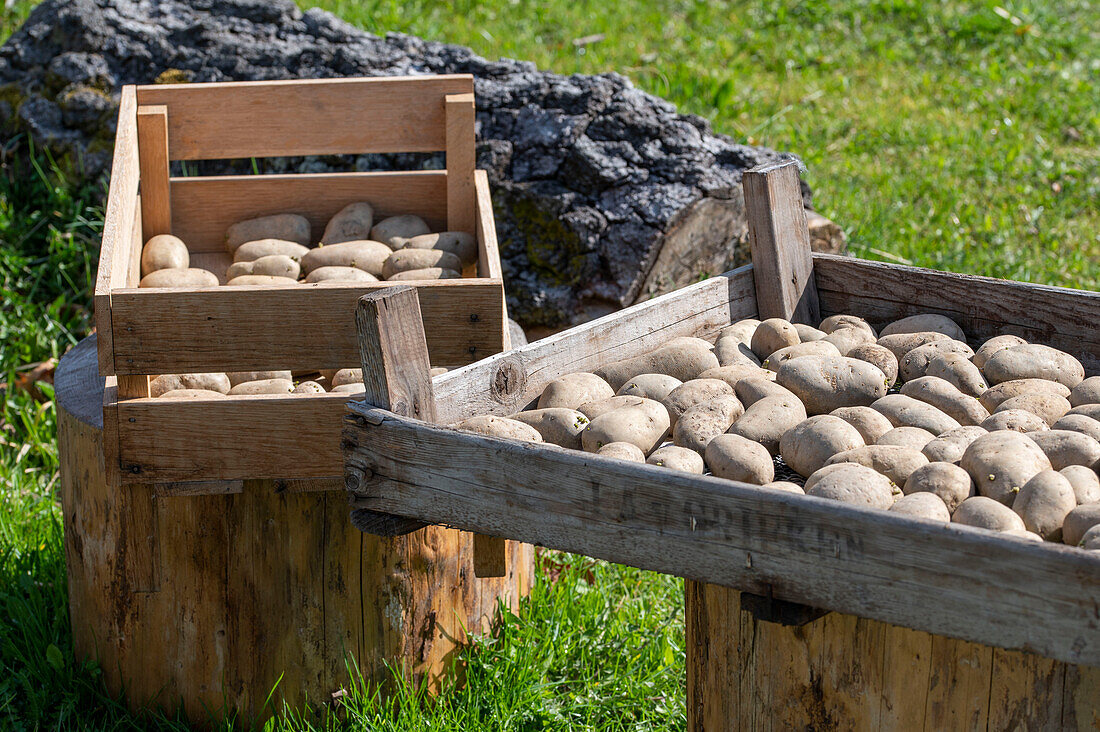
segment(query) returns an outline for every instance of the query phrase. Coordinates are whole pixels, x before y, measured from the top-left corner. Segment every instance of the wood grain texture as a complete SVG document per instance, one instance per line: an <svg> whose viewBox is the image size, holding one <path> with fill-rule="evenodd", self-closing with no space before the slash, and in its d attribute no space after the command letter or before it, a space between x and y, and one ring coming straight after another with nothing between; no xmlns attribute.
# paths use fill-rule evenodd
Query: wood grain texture
<svg viewBox="0 0 1100 732"><path fill-rule="evenodd" d="M742 179L757 300L760 318L782 318L795 322L816 325L821 321L811 256L809 235L796 160L762 165L746 171Z"/></svg>
<svg viewBox="0 0 1100 732"><path fill-rule="evenodd" d="M142 242L147 241L155 235L171 233L171 209L169 175L169 162L167 106L139 106L137 110L137 125L141 196Z"/></svg>
<svg viewBox="0 0 1100 732"><path fill-rule="evenodd" d="M347 368L359 363L354 321L355 303L362 294L394 285L319 283L289 287L223 287L200 289L124 289L111 295L113 337L116 368L122 374L150 374L271 369ZM430 325L429 349L433 365L462 365L503 350L504 319L501 281L474 279L417 283L423 316Z"/></svg>
<svg viewBox="0 0 1100 732"><path fill-rule="evenodd" d="M419 215L434 230L444 230L447 223L447 176L445 171L425 171L183 177L171 178L172 233L184 240L191 252L225 252L225 232L232 224L247 219L279 213L297 213L310 220L314 242L318 241L329 219L343 207L353 202L368 201L373 207L376 221L388 216L409 213Z"/></svg>
<svg viewBox="0 0 1100 732"><path fill-rule="evenodd" d="M491 197L487 173L483 170L476 170L474 175L477 211L477 229L476 233L479 246L479 259L477 265L477 272L479 277L502 279L503 275L499 252L493 205Z"/></svg>
<svg viewBox="0 0 1100 732"><path fill-rule="evenodd" d="M382 152L428 152L445 150L444 96L473 92L473 79L469 74L413 77L391 77L163 85L137 87L137 100L142 105L165 105L169 112L169 145L174 160L238 158L277 156L356 154Z"/></svg>
<svg viewBox="0 0 1100 732"><path fill-rule="evenodd" d="M360 297L355 313L359 354L365 389L362 402L401 415L431 422L437 418L426 336L416 289L403 284L368 293Z"/></svg>
<svg viewBox="0 0 1100 732"><path fill-rule="evenodd" d="M1092 608L1100 599L1100 558L1069 547L1029 544L968 527L941 526L811 497L783 495L707 476L689 476L583 453L461 433L353 405L344 437L348 463L375 475L365 507L537 544L764 594L770 584L776 598L1013 649L1026 649L1067 662L1100 664L1100 625ZM1019 624L1017 617L1044 617L1043 624ZM378 425L355 419L368 413Z"/></svg>
<svg viewBox="0 0 1100 732"><path fill-rule="evenodd" d="M750 265L604 317L436 377L434 383L439 423L448 424L478 414L508 415L520 410L539 395L550 381L568 373L594 370L603 365L651 351L671 338L681 336L714 337L721 328L736 320L754 315L756 311Z"/></svg>
<svg viewBox="0 0 1100 732"><path fill-rule="evenodd" d="M451 231L462 231L474 235L476 228L476 196L474 178L475 160L475 103L473 92L466 94L453 94L445 96L445 126L447 185L447 228Z"/></svg>

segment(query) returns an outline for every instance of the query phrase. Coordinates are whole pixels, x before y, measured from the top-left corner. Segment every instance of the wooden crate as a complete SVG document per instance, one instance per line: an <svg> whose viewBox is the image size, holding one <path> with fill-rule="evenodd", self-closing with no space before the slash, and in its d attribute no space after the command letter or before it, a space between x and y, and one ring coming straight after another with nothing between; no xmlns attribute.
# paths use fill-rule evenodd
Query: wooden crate
<svg viewBox="0 0 1100 732"><path fill-rule="evenodd" d="M432 364L454 368L502 350L506 342L506 309L491 201L485 171L475 171L473 79L468 75L441 76L140 86L123 88L95 296L100 372L109 377L104 409L106 466L114 483L215 482L248 478L313 479L338 477L342 471L338 434L346 395L256 396L177 402L148 399L149 376L170 373L288 369L299 371L346 367L358 363L353 317L357 297L392 284L318 283L292 287L229 287L186 289L138 289L141 244L156 233L174 233L188 244L194 265L222 276L231 260L223 245L226 228L236 221L281 212L301 213L310 219L316 238L329 218L348 203L367 199L379 218L400 213L418 214L435 230L461 230L476 235L480 254L476 270L463 279L416 283L430 335ZM169 162L252 157L446 151L446 170L278 175L169 177Z"/></svg>
<svg viewBox="0 0 1100 732"><path fill-rule="evenodd" d="M679 335L713 339L723 326L747 317L788 317L804 323L839 312L863 315L876 326L919 312L940 312L957 321L974 341L1008 331L1077 355L1090 375L1100 372L1100 294L810 254L796 169L790 163L745 174L754 264L436 378L429 383L438 425L397 415L366 403L352 403L344 432L347 483L356 505L372 514L395 514L687 577L689 727L693 729L838 728L1029 728L1089 725L1100 716L1100 555L1065 546L1017 540L970 527L916 521L890 513L538 444L483 437L440 426L477 414L507 415L528 406L552 379L644 353Z"/></svg>

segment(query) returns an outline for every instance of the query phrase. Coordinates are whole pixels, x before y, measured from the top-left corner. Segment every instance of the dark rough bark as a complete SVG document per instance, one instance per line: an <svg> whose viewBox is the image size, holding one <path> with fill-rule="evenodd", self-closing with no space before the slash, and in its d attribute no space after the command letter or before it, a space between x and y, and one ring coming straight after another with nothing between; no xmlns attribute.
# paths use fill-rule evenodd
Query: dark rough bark
<svg viewBox="0 0 1100 732"><path fill-rule="evenodd" d="M636 89L618 74L564 76L540 71L531 63L510 60L488 61L465 48L394 34L381 38L361 31L318 9L301 12L290 0L46 0L0 50L0 127L8 133L23 132L94 176L109 165L118 92L122 84L471 72L476 77L479 166L488 169L493 185L511 313L525 326L560 327L631 303L640 297L744 261L744 219L739 180L744 169L785 156L772 150L745 146L712 132L706 119L677 113L674 105ZM350 159L312 158L265 160L263 170L313 172L338 167L375 168L438 167L442 156L371 156ZM693 231L691 246L677 245L675 273L661 271L661 255L671 231ZM216 161L200 165L201 173L245 168L243 161ZM715 215L721 224L712 230L698 217Z"/></svg>

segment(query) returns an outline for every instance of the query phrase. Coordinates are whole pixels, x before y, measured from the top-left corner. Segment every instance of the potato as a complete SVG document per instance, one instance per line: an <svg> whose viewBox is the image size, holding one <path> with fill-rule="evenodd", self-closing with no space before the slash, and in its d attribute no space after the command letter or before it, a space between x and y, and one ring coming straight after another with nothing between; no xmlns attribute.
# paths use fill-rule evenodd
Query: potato
<svg viewBox="0 0 1100 732"><path fill-rule="evenodd" d="M351 383L362 384L364 380L363 377L363 372L361 368L346 368L335 371L330 378L330 383L335 387Z"/></svg>
<svg viewBox="0 0 1100 732"><path fill-rule="evenodd" d="M293 394L319 394L326 393L325 389L321 384L316 381L309 380L297 384L292 391Z"/></svg>
<svg viewBox="0 0 1100 732"><path fill-rule="evenodd" d="M619 388L615 395L626 396L637 396L661 401L684 382L674 377L663 374L641 374L632 378Z"/></svg>
<svg viewBox="0 0 1100 732"><path fill-rule="evenodd" d="M447 231L445 232L425 234L406 239L397 239L395 243L403 243L402 249L421 249L446 251L456 256L464 267L472 265L478 261L478 247L476 239L469 233L457 231Z"/></svg>
<svg viewBox="0 0 1100 732"><path fill-rule="evenodd" d="M847 463L841 463L829 467L833 469L817 479L812 485L807 481L806 494L861 506L866 506L887 510L894 504L894 490L888 478L865 466Z"/></svg>
<svg viewBox="0 0 1100 732"><path fill-rule="evenodd" d="M1017 396L1035 393L1049 393L1068 398L1070 392L1069 388L1056 382L1042 379L1020 379L1000 383L987 389L979 398L980 403L992 413L999 405L1008 399Z"/></svg>
<svg viewBox="0 0 1100 732"><path fill-rule="evenodd" d="M888 349L871 342L858 345L850 349L843 355L873 364L883 371L886 376L888 385L893 386L897 379L899 367L898 359Z"/></svg>
<svg viewBox="0 0 1100 732"><path fill-rule="evenodd" d="M540 434L545 442L572 449L581 450L581 433L589 423L589 419L583 414L573 409L559 408L546 408L519 412L510 417L515 420L534 427Z"/></svg>
<svg viewBox="0 0 1100 732"><path fill-rule="evenodd" d="M722 328L719 333L718 340L729 338L733 338L747 345L751 345L751 339L756 329L760 324L760 320L750 318L738 321Z"/></svg>
<svg viewBox="0 0 1100 732"><path fill-rule="evenodd" d="M451 425L453 428L486 436L518 440L530 442L543 442L542 436L534 427L513 419L489 415L479 415L461 421Z"/></svg>
<svg viewBox="0 0 1100 732"><path fill-rule="evenodd" d="M674 425L683 413L690 407L708 400L719 395L733 395L733 388L721 379L699 378L686 381L667 395L661 402L668 410L671 422Z"/></svg>
<svg viewBox="0 0 1100 732"><path fill-rule="evenodd" d="M841 407L829 413L840 418L852 425L862 436L866 444L870 445L875 443L880 437L893 428L888 419L879 412L865 406L856 406L854 407Z"/></svg>
<svg viewBox="0 0 1100 732"><path fill-rule="evenodd" d="M618 408L595 417L584 430L581 435L583 450L595 453L600 447L613 442L629 442L636 445L647 455L660 445L670 427L668 412L659 402L643 399L641 405Z"/></svg>
<svg viewBox="0 0 1100 732"><path fill-rule="evenodd" d="M923 376L907 382L901 387L901 393L931 405L954 419L961 425L978 425L990 416L988 412L975 397L963 393L953 384L946 380L936 376Z"/></svg>
<svg viewBox="0 0 1100 732"><path fill-rule="evenodd" d="M389 247L379 242L363 240L355 240L332 244L323 245L308 251L301 259L303 272L307 275L318 269L329 267L353 267L367 272L376 277L382 277L384 269L384 264L393 253Z"/></svg>
<svg viewBox="0 0 1100 732"><path fill-rule="evenodd" d="M803 495L805 494L805 490L800 486L792 482L786 481L774 481L760 485L763 488L778 490Z"/></svg>
<svg viewBox="0 0 1100 732"><path fill-rule="evenodd" d="M935 437L930 431L921 428L910 426L901 426L890 430L884 434L876 441L875 445L888 446L907 447L921 452Z"/></svg>
<svg viewBox="0 0 1100 732"><path fill-rule="evenodd" d="M325 282L379 282L378 277L364 270L355 267L345 266L323 266L315 269L307 275L304 281L311 284Z"/></svg>
<svg viewBox="0 0 1100 732"><path fill-rule="evenodd" d="M1024 339L1018 336L1008 334L993 337L985 341L975 352L972 361L979 369L983 369L989 357L1001 350L1026 343Z"/></svg>
<svg viewBox="0 0 1100 732"><path fill-rule="evenodd" d="M734 390L737 397L746 408L762 398L778 396L797 399L794 394L787 389L775 383L772 379L760 376L753 376L745 378L739 378L734 385Z"/></svg>
<svg viewBox="0 0 1100 732"><path fill-rule="evenodd" d="M227 373L231 387L240 384L255 381L274 379L292 380L292 372L288 370L268 370L264 371L232 372Z"/></svg>
<svg viewBox="0 0 1100 732"><path fill-rule="evenodd" d="M235 223L228 228L226 234L226 248L232 255L245 243L261 240L281 240L298 244L307 247L311 242L311 227L307 218L295 214L276 214Z"/></svg>
<svg viewBox="0 0 1100 732"><path fill-rule="evenodd" d="M963 426L945 432L925 444L921 451L933 462L958 463L966 449L975 439L989 433L981 426Z"/></svg>
<svg viewBox="0 0 1100 732"><path fill-rule="evenodd" d="M264 394L288 394L294 391L294 385L292 381L288 379L276 378L245 382L235 385L228 392L229 396Z"/></svg>
<svg viewBox="0 0 1100 732"><path fill-rule="evenodd" d="M389 245L394 238L408 239L422 235L431 233L430 228L420 217L406 214L388 217L380 221L371 228L369 238Z"/></svg>
<svg viewBox="0 0 1100 732"><path fill-rule="evenodd" d="M827 334L830 334L841 328L850 327L854 327L862 329L870 333L873 337L877 338L877 334L871 325L864 319L856 316L842 314L826 317L819 325L819 329Z"/></svg>
<svg viewBox="0 0 1100 732"><path fill-rule="evenodd" d="M827 335L825 332L806 324L798 323L792 323L799 336L800 342L805 343L823 339Z"/></svg>
<svg viewBox="0 0 1100 732"><path fill-rule="evenodd" d="M349 383L338 386L333 386L329 393L338 393L361 394L365 393L365 386L361 383Z"/></svg>
<svg viewBox="0 0 1100 732"><path fill-rule="evenodd" d="M1073 388L1069 396L1069 403L1074 407L1086 404L1096 404L1100 403L1100 376L1093 376L1083 380L1075 386Z"/></svg>
<svg viewBox="0 0 1100 732"><path fill-rule="evenodd" d="M899 487L904 485L912 472L929 463L928 459L918 450L907 447L887 445L866 445L838 453L829 458L825 464L848 463L860 464L873 469L886 476Z"/></svg>
<svg viewBox="0 0 1100 732"><path fill-rule="evenodd" d="M160 394L158 398L165 399L191 399L222 398L227 395L220 392L204 389L173 389Z"/></svg>
<svg viewBox="0 0 1100 732"><path fill-rule="evenodd" d="M737 384L743 379L756 378L762 378L775 381L775 373L757 366L745 364L737 364L708 369L699 374L698 378L709 379L718 379L724 381L732 388L736 389Z"/></svg>
<svg viewBox="0 0 1100 732"><path fill-rule="evenodd" d="M878 338L877 343L891 351L899 361L899 365L906 354L918 347L934 342L951 340L948 336L937 332L925 332L923 333L900 333Z"/></svg>
<svg viewBox="0 0 1100 732"><path fill-rule="evenodd" d="M1084 370L1080 361L1068 354L1048 346L1033 344L1021 344L997 352L986 361L984 372L990 382L996 383L1025 378L1035 378L1051 380L1064 385L1072 389L1084 380Z"/></svg>
<svg viewBox="0 0 1100 732"><path fill-rule="evenodd" d="M990 432L1008 430L1025 433L1050 429L1045 421L1041 418L1028 411L1019 409L1010 409L1012 410L999 411L982 422L980 426Z"/></svg>
<svg viewBox="0 0 1100 732"><path fill-rule="evenodd" d="M355 202L347 205L330 218L326 226L320 241L324 244L329 245L345 242L369 239L374 217L373 207L367 202Z"/></svg>
<svg viewBox="0 0 1100 732"><path fill-rule="evenodd" d="M234 262L247 262L273 255L284 255L299 262L311 250L295 242L270 238L245 242L234 251Z"/></svg>
<svg viewBox="0 0 1100 732"><path fill-rule="evenodd" d="M1065 516L1062 527L1062 541L1066 544L1072 546L1078 546L1086 532L1100 523L1100 503L1095 503L1078 506L1072 510Z"/></svg>
<svg viewBox="0 0 1100 732"><path fill-rule="evenodd" d="M1100 421L1081 414L1067 414L1051 425L1051 429L1058 430L1069 430L1081 433L1100 441Z"/></svg>
<svg viewBox="0 0 1100 732"><path fill-rule="evenodd" d="M300 264L287 255L274 254L261 257L255 260L236 262L228 267L225 277L229 281L241 276L252 275L264 275L290 278L296 280L300 273Z"/></svg>
<svg viewBox="0 0 1100 732"><path fill-rule="evenodd" d="M1093 551L1100 550L1100 531L1094 527L1087 530L1078 543L1079 547L1086 550Z"/></svg>
<svg viewBox="0 0 1100 732"><path fill-rule="evenodd" d="M843 470L846 466L857 465L853 463L835 463L833 464L824 466L805 479L803 488L805 493L809 493L813 486L824 477L839 470Z"/></svg>
<svg viewBox="0 0 1100 732"><path fill-rule="evenodd" d="M890 507L890 511L913 518L923 519L947 523L951 521L951 514L944 502L938 495L930 492L917 492L901 497Z"/></svg>
<svg viewBox="0 0 1100 732"><path fill-rule="evenodd" d="M780 440L780 453L783 459L790 468L802 476L808 476L826 464L831 457L839 453L861 447L865 444L858 431L852 426L840 418L829 415L816 415L808 418L784 434Z"/></svg>
<svg viewBox="0 0 1100 732"><path fill-rule="evenodd" d="M725 433L744 412L744 408L733 394L721 394L695 404L686 409L674 423L672 431L673 442L677 446L687 448L702 453L711 439L720 434Z"/></svg>
<svg viewBox="0 0 1100 732"><path fill-rule="evenodd" d="M994 413L1020 409L1031 413L1042 419L1048 426L1053 424L1070 410L1071 406L1067 399L1055 394L1034 393L1016 396L1006 400L995 409Z"/></svg>
<svg viewBox="0 0 1100 732"><path fill-rule="evenodd" d="M1042 471L1051 469L1050 461L1038 446L1025 435L1008 429L981 436L968 446L959 465L970 474L980 495L993 499L1010 507L1019 491L1032 477Z"/></svg>
<svg viewBox="0 0 1100 732"><path fill-rule="evenodd" d="M1032 477L1021 489L1012 505L1012 509L1023 519L1026 529L1042 536L1045 540L1054 541L1061 540L1063 522L1067 514L1076 508L1077 502L1072 486L1067 478L1054 470L1044 470Z"/></svg>
<svg viewBox="0 0 1100 732"><path fill-rule="evenodd" d="M726 336L718 339L715 344L714 352L721 366L736 365L743 365L761 367L761 362L752 351L750 347L736 337Z"/></svg>
<svg viewBox="0 0 1100 732"><path fill-rule="evenodd" d="M791 322L781 318L771 318L761 322L753 334L750 345L751 349L756 356L763 360L779 349L800 343L798 333Z"/></svg>
<svg viewBox="0 0 1100 732"><path fill-rule="evenodd" d="M655 401L643 397L625 396L616 395L612 397L597 400L584 403L577 409L590 420L613 410L629 406L641 406L649 401Z"/></svg>
<svg viewBox="0 0 1100 732"><path fill-rule="evenodd" d="M961 426L958 421L932 405L903 394L889 394L873 402L870 407L885 415L893 425L918 427L932 433L933 437L947 431Z"/></svg>
<svg viewBox="0 0 1100 732"><path fill-rule="evenodd" d="M902 356L899 361L899 375L903 381L910 381L929 374L928 369L933 358L938 355L954 353L969 358L973 352L968 345L960 341L948 340L939 340L916 347Z"/></svg>
<svg viewBox="0 0 1100 732"><path fill-rule="evenodd" d="M659 373L672 376L682 381L687 381L698 377L702 372L719 366L718 360L712 351L712 345L702 339L690 338L678 338L649 353L633 358L622 360L597 369L596 373L607 381L613 389L618 389L627 381L640 374L647 373Z"/></svg>
<svg viewBox="0 0 1100 732"><path fill-rule="evenodd" d="M615 391L605 380L594 374L580 372L564 375L552 381L544 388L537 405L539 409L558 407L570 409L577 409L585 403L608 398L615 395Z"/></svg>
<svg viewBox="0 0 1100 732"><path fill-rule="evenodd" d="M169 391L186 389L215 391L220 393L227 394L232 386L228 377L225 373L186 373L178 374L160 375L150 380L150 397L158 397Z"/></svg>
<svg viewBox="0 0 1100 732"><path fill-rule="evenodd" d="M728 431L763 445L773 455L778 455L781 436L807 418L806 410L801 401L794 397L765 397L753 403Z"/></svg>
<svg viewBox="0 0 1100 732"><path fill-rule="evenodd" d="M227 286L294 286L298 284L298 280L287 277L264 275L239 275L227 281Z"/></svg>
<svg viewBox="0 0 1100 732"><path fill-rule="evenodd" d="M1050 461L1055 471L1071 465L1078 465L1093 468L1100 460L1100 442L1082 433L1066 430L1055 430L1029 432L1027 436L1038 445Z"/></svg>
<svg viewBox="0 0 1100 732"><path fill-rule="evenodd" d="M1085 404L1074 407L1068 411L1067 415L1083 415L1091 418L1100 421L1100 405L1094 404Z"/></svg>
<svg viewBox="0 0 1100 732"><path fill-rule="evenodd" d="M976 493L971 477L965 470L955 464L940 462L929 462L910 473L903 486L903 493L908 495L923 492L935 494L945 505L949 513L953 513L960 504Z"/></svg>
<svg viewBox="0 0 1100 732"><path fill-rule="evenodd" d="M598 455L629 461L642 463L646 462L646 456L636 445L626 442L614 442L603 446L597 452Z"/></svg>
<svg viewBox="0 0 1100 732"><path fill-rule="evenodd" d="M155 271L165 269L186 269L190 267L190 260L189 251L185 243L180 239L170 234L162 234L151 237L145 244L141 252L140 271L143 276Z"/></svg>
<svg viewBox="0 0 1100 732"><path fill-rule="evenodd" d="M735 434L720 434L710 441L705 449L705 462L715 476L731 480L760 485L771 482L774 478L774 463L767 449L758 443Z"/></svg>
<svg viewBox="0 0 1100 732"><path fill-rule="evenodd" d="M705 468L702 456L695 450L674 445L666 445L655 450L646 461L650 464L657 465L684 472L698 474L703 474Z"/></svg>
<svg viewBox="0 0 1100 732"><path fill-rule="evenodd" d="M863 328L847 326L838 328L827 334L823 340L835 346L841 355L848 356L852 350L862 345L875 344L875 338L872 331Z"/></svg>
<svg viewBox="0 0 1100 732"><path fill-rule="evenodd" d="M870 405L887 393L887 382L885 374L874 365L861 360L844 357L828 357L806 356L784 363L777 373L776 379L779 384L792 392L804 403L809 414L826 414L840 407Z"/></svg>
<svg viewBox="0 0 1100 732"><path fill-rule="evenodd" d="M780 349L771 354L763 363L763 367L776 373L781 365L794 358L805 356L841 356L840 352L835 345L827 341L819 340L797 344Z"/></svg>
<svg viewBox="0 0 1100 732"><path fill-rule="evenodd" d="M1043 541L1042 537L1035 533L1024 529L1012 529L1000 532L1001 537L1008 537L1031 541Z"/></svg>
<svg viewBox="0 0 1100 732"><path fill-rule="evenodd" d="M215 287L220 284L217 276L207 270L199 268L171 268L153 271L141 279L138 286L142 288L188 288Z"/></svg>
<svg viewBox="0 0 1100 732"><path fill-rule="evenodd" d="M1074 491L1076 501L1078 505L1084 505L1096 503L1100 503L1100 478L1093 469L1080 465L1068 465L1059 471L1070 483Z"/></svg>
<svg viewBox="0 0 1100 732"><path fill-rule="evenodd" d="M428 268L416 269L399 272L387 278L387 281L414 281L435 280L458 279L462 278L462 274L458 271L446 268L434 267Z"/></svg>
<svg viewBox="0 0 1100 732"><path fill-rule="evenodd" d="M968 357L958 353L941 353L933 356L930 360L926 371L927 375L941 378L953 384L963 393L976 398L982 394L987 388L986 382L980 371L971 363Z"/></svg>
<svg viewBox="0 0 1100 732"><path fill-rule="evenodd" d="M954 340L965 341L965 333L954 321L947 317L939 314L925 313L902 318L889 324L880 331L880 337L898 334L932 332L939 332Z"/></svg>
<svg viewBox="0 0 1100 732"><path fill-rule="evenodd" d="M1023 519L1008 507L990 498L980 495L965 499L953 513L951 519L953 523L981 528L994 531L1026 531Z"/></svg>

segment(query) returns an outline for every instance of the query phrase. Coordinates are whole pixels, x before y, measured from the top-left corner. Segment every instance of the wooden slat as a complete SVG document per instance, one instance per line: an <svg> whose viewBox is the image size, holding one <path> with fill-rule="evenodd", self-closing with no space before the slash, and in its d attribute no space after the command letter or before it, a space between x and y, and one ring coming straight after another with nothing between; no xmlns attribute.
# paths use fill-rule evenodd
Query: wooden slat
<svg viewBox="0 0 1100 732"><path fill-rule="evenodd" d="M485 170L476 170L474 176L476 196L477 216L477 237L479 245L479 260L477 264L478 276L482 277L499 278L503 277L495 225L495 218L487 174Z"/></svg>
<svg viewBox="0 0 1100 732"><path fill-rule="evenodd" d="M374 472L363 506L613 561L764 594L768 585L779 599L1012 649L1024 649L1067 662L1100 665L1100 624L1094 610L1100 602L1100 558L1070 547L1034 544L963 526L944 526L816 498L783 494L707 476L693 476L594 455L458 432L354 405L344 437L349 465Z"/></svg>
<svg viewBox="0 0 1100 732"><path fill-rule="evenodd" d="M474 182L475 158L475 104L473 92L466 94L448 95L445 99L447 192L448 230L475 234L476 206Z"/></svg>
<svg viewBox="0 0 1100 732"><path fill-rule="evenodd" d="M808 228L800 185L797 161L785 161L756 167L744 173L743 184L752 260L755 267L755 286L760 318L782 318L795 322L817 325L820 321L818 298L814 281Z"/></svg>
<svg viewBox="0 0 1100 732"><path fill-rule="evenodd" d="M236 222L261 216L282 213L296 213L310 219L314 241L319 239L329 219L348 203L370 201L377 220L392 215L412 213L421 216L433 230L443 230L447 223L446 175L444 171L383 172L187 177L171 178L172 231L185 241L192 252L223 252L226 230Z"/></svg>
<svg viewBox="0 0 1100 732"><path fill-rule="evenodd" d="M417 77L389 77L140 86L136 91L139 104L168 106L169 113L169 145L175 160L374 153L379 152L427 152L445 150L444 95L473 93L473 80L471 75L444 75Z"/></svg>
<svg viewBox="0 0 1100 732"><path fill-rule="evenodd" d="M108 201L105 213L94 296L96 330L99 335L98 341L100 374L105 376L114 374L110 295L113 288L124 286L131 253L128 244L137 207L139 172L137 149L136 114L137 103L133 86L125 86L121 92L111 179L108 191Z"/></svg>
<svg viewBox="0 0 1100 732"><path fill-rule="evenodd" d="M203 289L122 289L112 294L113 330L116 365L118 373L150 374L268 369L308 369L349 367L359 363L354 321L355 303L366 292L394 286L390 284L365 285L334 283L322 283L289 287L223 287ZM503 349L502 283L493 280L471 279L418 283L421 306L431 334L429 348L434 365L452 366L466 364Z"/></svg>
<svg viewBox="0 0 1100 732"><path fill-rule="evenodd" d="M153 236L171 233L171 214L169 174L168 122L167 106L139 106L137 112L137 124L141 195L142 241L147 241Z"/></svg>
<svg viewBox="0 0 1100 732"><path fill-rule="evenodd" d="M1100 293L951 273L815 253L813 257L815 276L824 314L857 313L878 326L899 318L922 312L937 312L955 319L971 339L977 341L1002 333L1014 333L1033 341L1065 350L1080 359L1090 373L1100 372L1100 334L1095 325L1100 319Z"/></svg>
<svg viewBox="0 0 1100 732"><path fill-rule="evenodd" d="M103 394L103 435L102 439L103 469L107 485L116 486L120 484L120 443L119 418L117 406L119 402L117 380L117 376L106 376Z"/></svg>
<svg viewBox="0 0 1100 732"><path fill-rule="evenodd" d="M433 380L440 423L447 424L478 414L507 415L519 410L541 393L546 384L564 374L580 371L593 371L602 365L651 351L671 338L681 336L712 337L732 320L755 316L756 310L752 287L752 271L750 265L542 339L520 348L438 376Z"/></svg>

